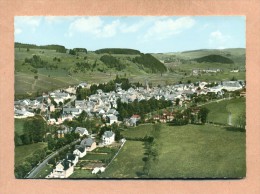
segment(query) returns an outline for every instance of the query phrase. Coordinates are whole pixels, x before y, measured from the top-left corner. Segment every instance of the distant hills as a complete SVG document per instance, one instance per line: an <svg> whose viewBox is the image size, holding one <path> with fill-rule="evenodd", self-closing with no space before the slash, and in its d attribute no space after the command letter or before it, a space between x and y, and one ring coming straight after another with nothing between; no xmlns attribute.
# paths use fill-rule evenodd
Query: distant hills
<svg viewBox="0 0 260 194"><path fill-rule="evenodd" d="M127 78L132 82L140 82L145 84L146 80L155 85L175 83L188 81L213 80L231 79L234 75L237 79L245 79L245 49L241 48L236 48L219 50L213 49L205 49L190 51L166 53L143 53L135 49L123 48L109 48L99 49L95 51L89 51L85 48L80 48L68 49L61 45L47 45L39 46L32 44L24 44L15 42L15 93L17 98L21 98L34 95L56 89L73 85L79 84L80 82L103 83L113 79L118 75ZM193 69L208 69L211 68L219 68L223 70L223 74L215 75L206 74L201 77L194 77L191 73ZM234 74L229 72L234 69L240 69L239 74Z"/></svg>
<svg viewBox="0 0 260 194"><path fill-rule="evenodd" d="M212 63L218 63L233 64L234 62L234 61L226 57L219 55L209 55L202 57L193 59L193 61L195 61L201 63L205 62Z"/></svg>

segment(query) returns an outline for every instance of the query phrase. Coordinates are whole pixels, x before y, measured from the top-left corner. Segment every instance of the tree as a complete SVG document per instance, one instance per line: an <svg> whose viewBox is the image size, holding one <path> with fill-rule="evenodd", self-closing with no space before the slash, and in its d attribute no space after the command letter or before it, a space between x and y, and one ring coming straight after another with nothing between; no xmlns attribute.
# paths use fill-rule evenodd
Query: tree
<svg viewBox="0 0 260 194"><path fill-rule="evenodd" d="M178 106L180 101L180 99L178 97L175 102L176 106Z"/></svg>
<svg viewBox="0 0 260 194"><path fill-rule="evenodd" d="M26 121L24 124L23 131L26 139L27 137L25 136L28 136L30 143L39 142L43 141L44 136L46 132L46 127L45 122L42 117L38 116L36 117L34 117L27 120Z"/></svg>
<svg viewBox="0 0 260 194"><path fill-rule="evenodd" d="M48 149L50 150L54 150L56 146L56 142L53 138L49 138L48 141Z"/></svg>
<svg viewBox="0 0 260 194"><path fill-rule="evenodd" d="M199 120L200 118L201 123L205 124L207 120L208 112L209 114L209 109L208 109L204 107L200 109L198 115Z"/></svg>
<svg viewBox="0 0 260 194"><path fill-rule="evenodd" d="M22 140L21 140L20 136L16 131L15 133L15 146L18 146L23 144Z"/></svg>

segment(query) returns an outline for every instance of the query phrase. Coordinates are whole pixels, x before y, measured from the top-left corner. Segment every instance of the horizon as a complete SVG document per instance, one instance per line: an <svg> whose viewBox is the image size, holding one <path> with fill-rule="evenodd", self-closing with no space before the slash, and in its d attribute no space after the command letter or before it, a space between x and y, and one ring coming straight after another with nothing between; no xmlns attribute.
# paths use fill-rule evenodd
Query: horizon
<svg viewBox="0 0 260 194"><path fill-rule="evenodd" d="M14 21L14 41L22 43L40 45L49 45L53 44L62 45L68 49L79 48L85 48L88 50L93 51L104 48L129 48L138 50L144 53L161 53L180 52L194 50L211 49L246 48L245 27L245 16L85 16L15 16Z"/></svg>
<svg viewBox="0 0 260 194"><path fill-rule="evenodd" d="M176 53L181 52L179 53L186 52L198 51L207 50L218 50L222 51L220 50L236 49L245 49L247 48L238 47L234 47L232 48L222 48L224 49L218 48L220 49L216 48L216 49L201 48L193 50L187 50L177 51L173 52L175 51L163 52L148 52L146 53L139 50L138 51L142 52L140 53L148 54L150 53L155 54L164 53L162 54L169 53ZM99 48L95 50L89 50L88 48L82 47L77 47L77 46L73 48L66 48L65 46L65 49L69 49L67 50L78 48L82 48L87 49L88 52L94 52L101 49L127 49L136 50L138 49L127 48L111 47L103 48ZM39 46L47 46L54 45L63 46L65 45L57 44L50 44L40 45L28 43L16 42L14 43L25 44Z"/></svg>

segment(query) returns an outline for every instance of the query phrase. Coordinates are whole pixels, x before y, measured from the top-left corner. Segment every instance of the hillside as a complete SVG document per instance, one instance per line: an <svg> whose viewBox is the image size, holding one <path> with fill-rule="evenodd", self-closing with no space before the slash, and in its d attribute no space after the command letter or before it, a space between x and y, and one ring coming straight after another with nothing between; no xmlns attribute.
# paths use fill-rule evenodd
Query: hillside
<svg viewBox="0 0 260 194"><path fill-rule="evenodd" d="M211 63L215 63L230 64L234 64L234 61L226 57L224 57L220 55L208 55L203 57L192 59L192 60L197 62L200 63L206 62Z"/></svg>
<svg viewBox="0 0 260 194"><path fill-rule="evenodd" d="M29 44L15 43L15 98L25 98L40 94L44 92L77 84L81 82L96 83L103 83L116 78L116 75L127 78L132 82L142 82L144 85L147 79L151 85L161 85L178 83L179 81L186 82L189 80L193 81L206 80L217 80L230 79L234 76L240 79L244 79L246 74L242 71L234 75L228 72L233 69L238 68L242 70L245 69L245 49L206 50L201 50L176 53L144 54L137 50L117 48L100 49L95 51L90 51L84 48L67 49L63 46L59 45L52 45L40 46ZM191 77L191 71L195 68L221 68L226 71L216 76L206 75L202 77ZM234 64L221 63L217 62L213 63L209 61L197 62L193 59L201 58L210 55L218 55L234 61Z"/></svg>

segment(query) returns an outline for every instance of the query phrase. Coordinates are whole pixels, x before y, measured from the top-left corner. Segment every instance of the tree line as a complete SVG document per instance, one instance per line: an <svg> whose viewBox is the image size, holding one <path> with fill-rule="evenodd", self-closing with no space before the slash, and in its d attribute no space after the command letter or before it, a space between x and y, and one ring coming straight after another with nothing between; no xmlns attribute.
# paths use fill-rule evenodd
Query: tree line
<svg viewBox="0 0 260 194"><path fill-rule="evenodd" d="M103 48L105 49L100 49L95 51L95 53L100 54L106 54L104 53L111 54L124 54L133 55L137 55L141 53L140 51L132 49L118 48Z"/></svg>
<svg viewBox="0 0 260 194"><path fill-rule="evenodd" d="M119 98L117 101L117 109L119 113L119 120L123 120L124 118L128 118L132 116L133 114L137 114L141 116L141 120L144 121L145 117L145 114L158 110L171 106L172 106L172 102L163 99L157 100L153 97L148 100L143 100L138 102L138 99L134 100L134 102L130 103L123 103Z"/></svg>
<svg viewBox="0 0 260 194"><path fill-rule="evenodd" d="M19 48L34 49L42 49L55 50L56 52L65 53L66 53L66 48L64 46L58 45L48 45L40 46L33 44L27 44L15 42L15 48Z"/></svg>

